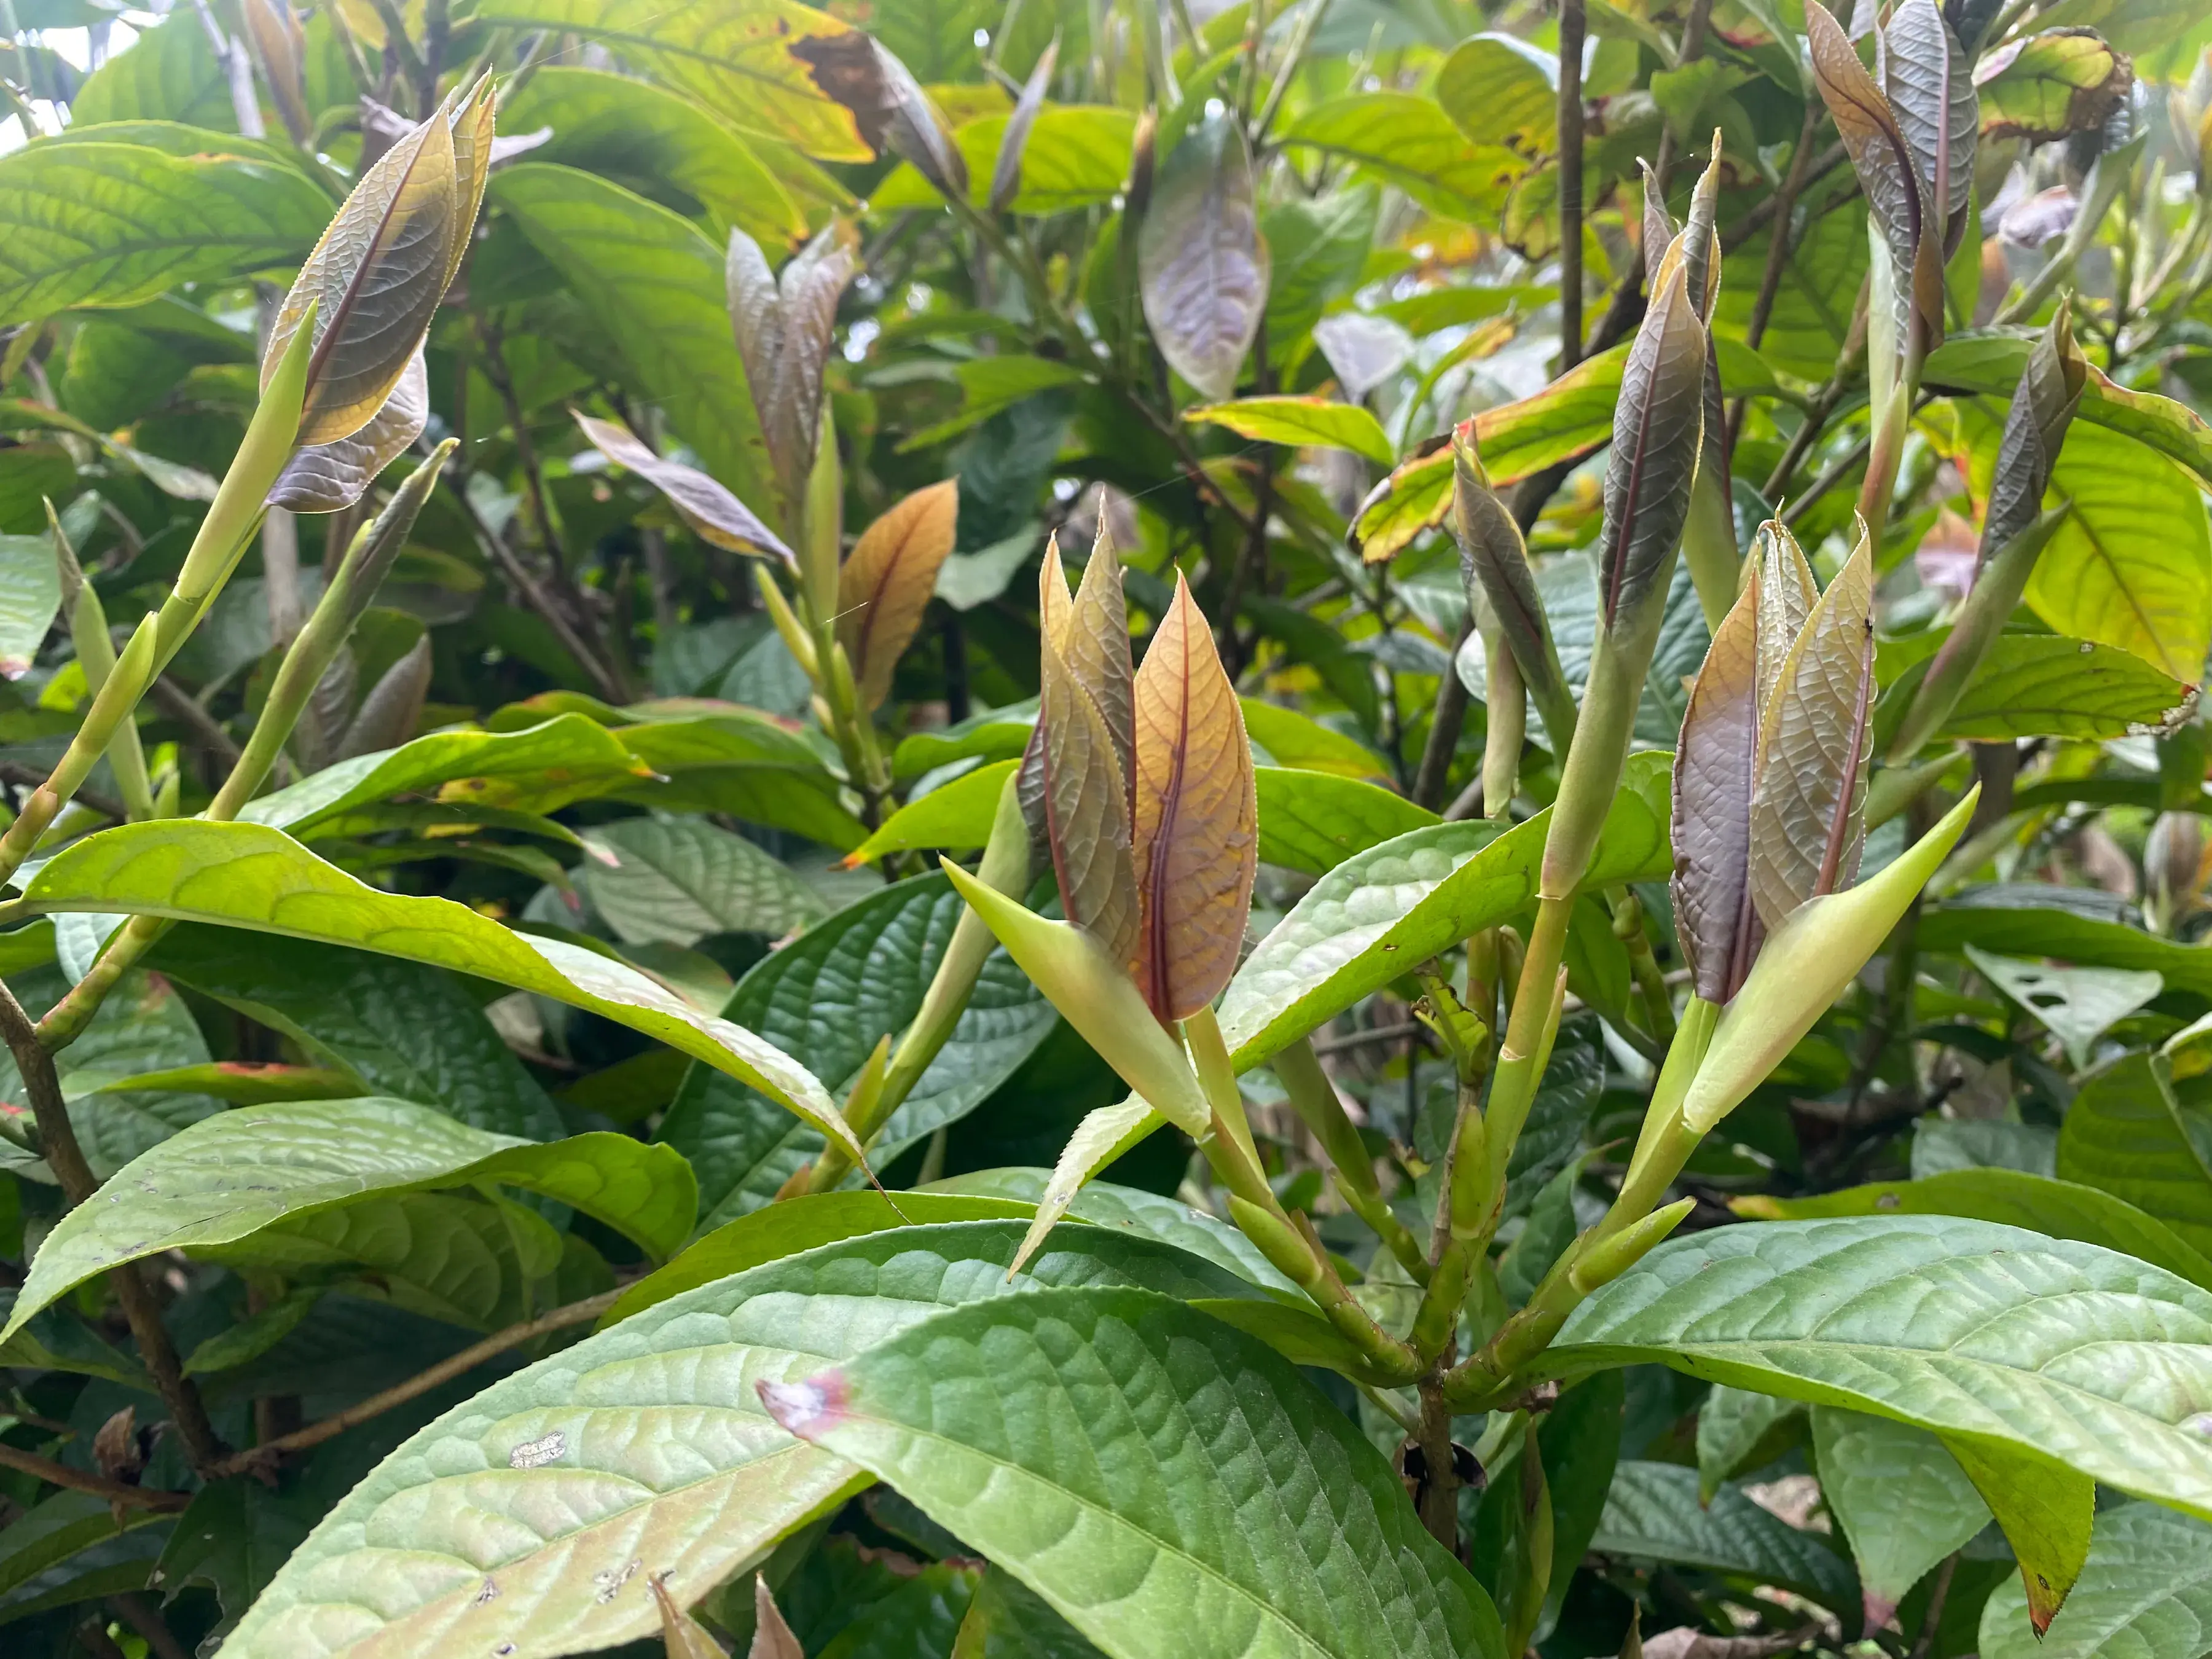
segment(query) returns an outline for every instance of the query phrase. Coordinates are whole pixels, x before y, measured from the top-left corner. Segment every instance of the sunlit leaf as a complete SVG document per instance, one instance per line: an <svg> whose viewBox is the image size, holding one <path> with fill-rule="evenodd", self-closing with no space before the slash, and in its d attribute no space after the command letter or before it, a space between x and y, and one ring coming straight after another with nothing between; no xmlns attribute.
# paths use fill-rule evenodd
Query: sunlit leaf
<svg viewBox="0 0 2212 1659"><path fill-rule="evenodd" d="M2118 103L2128 96L2134 80L2130 64L2093 29L2070 27L2019 36L1988 52L1973 66L1972 79L1979 94L1982 137L1992 140L2021 137L2037 143L2100 129Z"/></svg>
<svg viewBox="0 0 2212 1659"><path fill-rule="evenodd" d="M1252 164L1239 126L1225 118L1209 119L1192 131L1164 162L1139 231L1139 264L1144 311L1155 340L1170 365L1204 396L1217 402L1231 397L1264 310L1269 278L1268 255L1257 231Z"/></svg>
<svg viewBox="0 0 2212 1659"><path fill-rule="evenodd" d="M877 708L888 696L896 663L918 631L941 566L954 544L959 485L956 477L918 490L890 507L863 532L838 573L837 635L851 663L865 708Z"/></svg>
<svg viewBox="0 0 2212 1659"><path fill-rule="evenodd" d="M1237 967L1256 867L1257 812L1251 753L1236 693L1215 651L1211 630L1180 576L1174 603L1158 627L1134 680L1135 787L1132 804L1131 856L1142 904L1143 927L1136 949L1136 974L1146 1000L1163 1022L1181 1020L1212 1003Z"/></svg>
<svg viewBox="0 0 2212 1659"><path fill-rule="evenodd" d="M1379 423L1364 407L1313 395L1255 397L1190 409L1182 413L1185 421L1219 425L1252 440L1301 447L1315 446L1350 451L1388 467L1395 453Z"/></svg>

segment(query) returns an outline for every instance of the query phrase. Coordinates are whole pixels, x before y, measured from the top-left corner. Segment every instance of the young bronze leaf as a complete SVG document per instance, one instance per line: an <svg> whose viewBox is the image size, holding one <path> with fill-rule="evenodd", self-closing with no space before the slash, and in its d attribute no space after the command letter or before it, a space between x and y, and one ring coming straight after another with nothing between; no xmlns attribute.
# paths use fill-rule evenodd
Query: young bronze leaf
<svg viewBox="0 0 2212 1659"><path fill-rule="evenodd" d="M815 463L819 440L823 366L831 346L837 305L857 266L843 231L833 225L787 261L779 279L771 272L759 243L741 229L732 228L726 262L726 297L734 333L773 467L787 498L799 500Z"/></svg>
<svg viewBox="0 0 2212 1659"><path fill-rule="evenodd" d="M1817 603L1781 668L1774 696L1762 714L1759 781L1753 807L1751 862L1753 897L1760 917L1770 933L1806 900L1847 887L1855 875L1863 836L1864 800L1874 684L1872 543L1863 529L1856 549Z"/></svg>
<svg viewBox="0 0 2212 1659"><path fill-rule="evenodd" d="M1041 697L1036 742L1041 761L1042 798L1048 838L1066 915L1094 935L1114 963L1127 966L1134 959L1141 911L1132 859L1129 802L1113 737L1093 696L1072 672L1056 636L1066 635L1070 603L1058 559L1048 558L1041 574L1041 614L1047 621L1040 640Z"/></svg>
<svg viewBox="0 0 2212 1659"><path fill-rule="evenodd" d="M850 111L861 137L880 156L888 150L910 161L944 197L964 199L969 186L966 163L943 118L906 65L868 35L857 30L797 40L790 47L793 55L808 64L813 80L825 94Z"/></svg>
<svg viewBox="0 0 2212 1659"><path fill-rule="evenodd" d="M1125 790L1134 799L1134 719L1133 703L1133 668L1121 566L1105 515L1101 515L1091 555L1071 606L1065 608L1063 630L1057 637L1066 662L1079 681L1092 694L1120 757Z"/></svg>
<svg viewBox="0 0 2212 1659"><path fill-rule="evenodd" d="M293 454L269 494L269 504L301 513L331 513L356 504L382 471L422 434L429 411L429 388L424 353L420 345L378 414L355 433L327 443L304 447Z"/></svg>
<svg viewBox="0 0 2212 1659"><path fill-rule="evenodd" d="M1806 17L1814 69L1820 93L1836 124L1897 272L1898 302L1907 323L1917 318L1929 350L1942 340L1943 295L1940 234L1923 234L1936 216L1915 156L1881 87L1861 62L1848 36L1819 0L1807 0Z"/></svg>
<svg viewBox="0 0 2212 1659"><path fill-rule="evenodd" d="M286 131L295 143L304 145L309 142L313 123L306 104L303 69L306 50L302 29L289 0L244 0L240 10L254 57L258 59Z"/></svg>
<svg viewBox="0 0 2212 1659"><path fill-rule="evenodd" d="M954 544L958 502L957 479L948 479L912 493L878 518L861 536L840 570L836 630L852 665L865 708L878 708L889 693L896 663L917 632L942 565Z"/></svg>
<svg viewBox="0 0 2212 1659"><path fill-rule="evenodd" d="M2033 349L2013 396L2004 428L1978 552L1977 571L2036 518L2087 377L2088 367L2071 334L2069 306L2062 303Z"/></svg>
<svg viewBox="0 0 2212 1659"><path fill-rule="evenodd" d="M1472 419L1454 428L1455 489L1451 524L1460 548L1462 575L1471 605L1486 604L1523 685L1535 699L1555 752L1563 755L1572 740L1577 708L1566 682L1518 524L1487 483L1477 448Z"/></svg>
<svg viewBox="0 0 2212 1659"><path fill-rule="evenodd" d="M803 1659L804 1650L779 1607L763 1575L757 1574L755 1595L756 1612L756 1632L749 1650L749 1659Z"/></svg>
<svg viewBox="0 0 2212 1659"><path fill-rule="evenodd" d="M1232 975L1240 956L1256 868L1257 806L1253 765L1240 704L1215 650L1209 628L1180 575L1175 600L1155 633L1134 680L1136 787L1133 805L1133 857L1142 897L1143 927L1137 965L1138 984L1163 1022L1181 1020L1210 1005Z"/></svg>
<svg viewBox="0 0 2212 1659"><path fill-rule="evenodd" d="M1139 233L1139 259L1142 307L1152 333L1168 364L1211 401L1231 398L1265 309L1269 282L1268 253L1258 233L1252 163L1239 128L1225 117L1208 119L1188 131L1163 164Z"/></svg>
<svg viewBox="0 0 2212 1659"><path fill-rule="evenodd" d="M1641 232L1646 273L1657 274L1677 232L1653 167L1649 161L1639 158L1644 189Z"/></svg>
<svg viewBox="0 0 2212 1659"><path fill-rule="evenodd" d="M1755 569L1716 633L1690 693L1674 766L1672 827L1674 864L1671 884L1678 930L1697 995L1717 1005L1725 1004L1739 988L1755 954L1761 930L1750 886L1752 809L1759 772L1760 579Z"/></svg>
<svg viewBox="0 0 2212 1659"><path fill-rule="evenodd" d="M1978 100L1969 61L1934 0L1905 0L1893 13L1881 35L1882 84L1899 131L1913 155L1916 172L1942 228L1944 257L1954 252L1967 222L1979 122Z"/></svg>
<svg viewBox="0 0 2212 1659"><path fill-rule="evenodd" d="M731 551L763 555L793 563L793 556L783 542L730 491L699 470L659 456L618 421L603 420L571 411L588 441L611 461L642 477L661 491L680 518L708 544Z"/></svg>
<svg viewBox="0 0 2212 1659"><path fill-rule="evenodd" d="M299 441L303 445L324 444L351 435L370 422L383 407L420 346L457 263L453 249L467 234L452 125L442 110L416 127L364 173L303 265L277 315L262 359L261 380L264 391L311 302L318 302Z"/></svg>
<svg viewBox="0 0 2212 1659"><path fill-rule="evenodd" d="M1005 129L994 165L988 199L989 210L995 214L1007 210L1019 192L1023 161L1030 132L1049 89L1060 44L1057 33L1036 64Z"/></svg>
<svg viewBox="0 0 2212 1659"><path fill-rule="evenodd" d="M1820 593L1806 558L1790 531L1777 519L1762 524L1755 539L1752 559L1757 570L1759 599L1758 626L1758 701L1761 713L1771 705L1784 665Z"/></svg>
<svg viewBox="0 0 2212 1659"><path fill-rule="evenodd" d="M1639 618L1654 596L1663 598L1686 514L1702 434L1706 332L1690 299L1679 238L1661 266L1663 278L1624 364L1604 491L1604 518L1600 543L1602 622L1608 634Z"/></svg>

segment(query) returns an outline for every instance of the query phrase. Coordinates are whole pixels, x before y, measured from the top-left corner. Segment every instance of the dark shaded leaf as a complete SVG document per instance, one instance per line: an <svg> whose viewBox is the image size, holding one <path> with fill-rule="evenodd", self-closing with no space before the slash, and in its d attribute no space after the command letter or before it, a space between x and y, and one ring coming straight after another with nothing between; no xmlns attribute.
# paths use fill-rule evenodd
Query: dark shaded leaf
<svg viewBox="0 0 2212 1659"><path fill-rule="evenodd" d="M947 198L964 198L969 185L966 162L941 114L908 68L872 36L855 31L799 39L790 45L790 53L810 66L813 80L825 94L850 111L861 137L877 154L895 153L912 163Z"/></svg>

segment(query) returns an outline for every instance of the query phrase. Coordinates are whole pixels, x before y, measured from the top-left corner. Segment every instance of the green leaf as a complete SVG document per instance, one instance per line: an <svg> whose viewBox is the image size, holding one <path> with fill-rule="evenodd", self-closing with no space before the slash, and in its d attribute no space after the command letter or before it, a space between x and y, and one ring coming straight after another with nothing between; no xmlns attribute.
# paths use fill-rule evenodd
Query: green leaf
<svg viewBox="0 0 2212 1659"><path fill-rule="evenodd" d="M1030 741L1038 709L1034 699L1016 705L979 714L968 721L939 732L918 732L902 739L892 755L893 776L899 782L910 781L933 769L963 760L976 759L988 762L1019 757Z"/></svg>
<svg viewBox="0 0 2212 1659"><path fill-rule="evenodd" d="M847 36L848 26L791 0L744 0L738 5L710 9L666 6L647 0L488 0L475 14L486 26L582 34L656 73L663 83L696 100L738 128L791 143L823 161L866 161L872 158L851 116L816 81L819 73L801 53L807 47Z"/></svg>
<svg viewBox="0 0 2212 1659"><path fill-rule="evenodd" d="M2015 1226L2057 1238L2077 1240L2138 1258L2212 1291L2212 1261L2166 1221L2099 1187L2009 1168L1953 1168L1905 1182L1877 1182L1803 1198L1753 1197L1735 1200L1739 1214L1763 1218L1793 1219L1893 1213L1965 1217ZM2121 1133L2118 1124L2098 1122L2100 1133Z"/></svg>
<svg viewBox="0 0 2212 1659"><path fill-rule="evenodd" d="M1056 1291L937 1316L815 1377L763 1390L781 1422L888 1481L935 1520L1027 1583L1104 1652L1130 1659L1171 1651L1196 1659L1278 1651L1343 1656L1501 1656L1496 1617L1475 1582L1420 1529L1397 1479L1347 1419L1284 1362L1251 1339L1159 1295L1104 1287Z"/></svg>
<svg viewBox="0 0 2212 1659"><path fill-rule="evenodd" d="M2164 1271L2098 1248L1978 1221L1914 1215L1726 1228L1666 1243L1577 1310L1541 1364L1555 1372L1656 1360L1698 1377L1912 1423L1959 1443L1989 1447L2201 1514L2212 1513L2212 1454L2190 1423L2212 1396L2212 1295Z"/></svg>
<svg viewBox="0 0 2212 1659"><path fill-rule="evenodd" d="M2000 635L1935 736L1990 743L2039 736L2102 739L2170 730L2188 718L2194 707L2194 690L2130 652L2100 644L2042 635ZM1909 670L1889 688L1900 709L1918 680ZM1932 648L1942 635L1927 641Z"/></svg>
<svg viewBox="0 0 2212 1659"><path fill-rule="evenodd" d="M1981 136L1989 141L2018 137L2039 143L2100 128L2118 101L2128 96L2133 80L2131 66L2101 37L2088 29L2050 30L2014 39L1989 53L1975 66L1973 77L1979 97Z"/></svg>
<svg viewBox="0 0 2212 1659"><path fill-rule="evenodd" d="M1394 463L1395 453L1379 422L1364 407L1316 395L1250 397L1229 403L1203 405L1183 411L1184 421L1219 425L1249 439L1295 447L1315 446L1351 451L1387 468Z"/></svg>
<svg viewBox="0 0 2212 1659"><path fill-rule="evenodd" d="M1013 212L1043 216L1107 204L1124 188L1128 175L1136 118L1130 111L1103 106L1048 105L1038 110L1022 152L1019 188L1010 204ZM954 135L969 176L970 202L985 207L994 173L994 163L1012 116L1001 112L963 123ZM871 212L937 209L944 199L910 162L902 162L868 197Z"/></svg>
<svg viewBox="0 0 2212 1659"><path fill-rule="evenodd" d="M1296 710L1253 697L1239 698L1249 741L1255 745L1255 759L1262 765L1332 774L1357 780L1382 780L1389 775L1384 764L1368 747Z"/></svg>
<svg viewBox="0 0 2212 1659"><path fill-rule="evenodd" d="M1512 915L1534 901L1548 811L1501 835L1491 823L1445 823L1404 835L1346 860L1321 879L1248 957L1224 998L1221 1019L1237 1066L1247 1069L1449 945ZM1592 884L1657 878L1672 866L1668 836L1668 755L1632 756L1605 826L1589 879Z"/></svg>
<svg viewBox="0 0 2212 1659"><path fill-rule="evenodd" d="M477 975L600 1014L726 1071L827 1133L851 1140L835 1105L813 1076L750 1030L702 1015L639 971L577 946L515 933L461 903L380 893L317 858L279 831L258 825L173 820L123 828L76 842L40 869L26 897L33 908L156 915L354 946Z"/></svg>
<svg viewBox="0 0 2212 1659"><path fill-rule="evenodd" d="M920 848L960 850L981 847L987 842L1006 781L1020 763L1009 759L981 765L902 805L847 858L848 864L873 863L893 853Z"/></svg>
<svg viewBox="0 0 2212 1659"><path fill-rule="evenodd" d="M951 1659L1097 1659L1098 1651L1044 1601L1012 1574L994 1569L986 1572L963 1623Z"/></svg>
<svg viewBox="0 0 2212 1659"><path fill-rule="evenodd" d="M135 44L112 57L84 81L70 106L73 125L82 128L128 120L171 120L228 133L235 130L235 112L222 65L217 61L207 33L197 16L188 13L167 19L141 33Z"/></svg>
<svg viewBox="0 0 2212 1659"><path fill-rule="evenodd" d="M501 1640L539 1654L593 1650L659 1631L646 1572L667 1573L670 1595L686 1604L763 1558L775 1542L868 1484L851 1464L788 1437L761 1410L753 1383L795 1378L876 1346L947 1305L983 1298L1018 1300L1053 1284L1136 1285L1175 1295L1237 1296L1241 1280L1151 1239L1072 1228L1009 1279L1021 1224L988 1221L896 1230L845 1241L716 1281L653 1308L501 1381L414 1436L342 1502L282 1571L225 1648L227 1659L331 1659L370 1639L386 1659L447 1659L457 1650L490 1653ZM486 1528L485 1504L497 1504L503 1519Z"/></svg>
<svg viewBox="0 0 2212 1659"><path fill-rule="evenodd" d="M58 613L62 598L59 572L53 544L48 536L0 535L0 678L16 680L29 671Z"/></svg>
<svg viewBox="0 0 2212 1659"><path fill-rule="evenodd" d="M151 300L178 283L219 281L296 262L312 247L332 210L329 198L296 170L240 153L240 140L196 132L199 152L175 155L138 143L101 142L96 128L74 128L67 138L33 142L0 159L0 314L15 319L46 315L76 305L128 306Z"/></svg>
<svg viewBox="0 0 2212 1659"><path fill-rule="evenodd" d="M1759 349L1761 357L1784 374L1816 383L1829 375L1850 331L1858 290L1867 274L1869 254L1866 214L1855 192L1808 222L1794 241ZM1723 282L1711 307L1714 331L1723 337L1741 340L1762 287L1772 232L1766 228L1724 257ZM2008 394L2018 377L2016 370L2001 389Z"/></svg>
<svg viewBox="0 0 2212 1659"><path fill-rule="evenodd" d="M45 1499L0 1531L0 1627L49 1607L70 1606L111 1594L143 1589L170 1533L172 1516L143 1510L118 1511L96 1497L65 1490Z"/></svg>
<svg viewBox="0 0 2212 1659"><path fill-rule="evenodd" d="M839 785L804 737L754 710L725 707L715 713L687 719L656 720L620 727L616 734L634 757L659 776L654 781L627 782L611 792L615 798L666 812L719 811L771 828L783 829L840 849L859 845L866 830L841 803Z"/></svg>
<svg viewBox="0 0 2212 1659"><path fill-rule="evenodd" d="M1696 1439L1699 1504L1709 1504L1725 1482L1743 1470L1762 1468L1779 1455L1777 1443L1802 1438L1802 1425L1795 1420L1805 1417L1803 1403L1720 1384L1714 1386L1698 1407Z"/></svg>
<svg viewBox="0 0 2212 1659"><path fill-rule="evenodd" d="M1440 823L1433 813L1393 792L1361 781L1320 772L1261 766L1255 772L1259 811L1259 856L1261 861L1313 875L1323 875L1352 856L1392 838Z"/></svg>
<svg viewBox="0 0 2212 1659"><path fill-rule="evenodd" d="M572 1205L629 1234L656 1256L671 1254L691 1230L696 1188L678 1155L614 1133L586 1134L545 1146L470 1129L428 1106L371 1097L359 1100L240 1109L202 1121L134 1160L118 1173L109 1202L88 1202L68 1212L43 1241L2 1339L75 1285L116 1265L167 1250L232 1243L274 1224L339 1206L373 1194L488 1184L513 1185Z"/></svg>
<svg viewBox="0 0 2212 1659"><path fill-rule="evenodd" d="M2159 1659L2212 1651L2212 1529L2199 1521L2149 1504L2129 1503L2100 1512L2083 1571L2063 1608L2039 1638L2030 1626L2025 1590L2015 1579L1999 1587L1983 1608L1978 1647L1983 1659Z"/></svg>
<svg viewBox="0 0 2212 1659"><path fill-rule="evenodd" d="M1966 1439L1945 1439L1946 1445L1992 1510L2018 1560L2027 1594L2032 1621L2038 1629L2046 1628L2078 1579L2088 1551L2097 1504L2096 1481L2079 1471L2059 1471L2004 1449Z"/></svg>
<svg viewBox="0 0 2212 1659"><path fill-rule="evenodd" d="M762 430L726 312L723 257L701 231L676 213L592 173L526 161L501 169L492 179L488 193L561 275L646 392L665 411L671 428L696 452L706 471L771 520L778 497ZM560 10L567 0L514 0L520 10ZM611 23L634 8L586 8ZM696 14L662 12L665 18L696 17Z"/></svg>
<svg viewBox="0 0 2212 1659"><path fill-rule="evenodd" d="M2212 1254L2212 1127L2200 1110L2177 1102L2160 1061L2145 1054L2127 1056L2089 1079L2078 1093L2060 1132L2057 1168L2059 1177L2110 1193L2169 1227L2198 1253Z"/></svg>
<svg viewBox="0 0 2212 1659"><path fill-rule="evenodd" d="M327 1085L283 1093L283 1101L379 1094L434 1106L474 1129L537 1140L555 1140L565 1133L558 1109L504 1042L460 981L436 968L294 939L188 924L167 933L148 956L149 967L291 1039L304 1052L325 1059L353 1084L334 1094Z"/></svg>
<svg viewBox="0 0 2212 1659"><path fill-rule="evenodd" d="M2107 1029L2152 1001L2163 989L2162 977L2154 970L2055 966L2039 961L1998 956L1970 945L1962 947L1965 957L1993 984L2059 1037L2077 1069L2087 1066L2095 1042Z"/></svg>
<svg viewBox="0 0 2212 1659"><path fill-rule="evenodd" d="M1865 1628L1870 1632L1889 1623L1899 1603L1929 1571L1979 1533L1990 1519L1990 1509L1957 1462L1935 1436L1911 1425L1820 1406L1810 1415L1822 1496L1850 1543L1864 1594Z"/></svg>
<svg viewBox="0 0 2212 1659"><path fill-rule="evenodd" d="M740 137L697 105L649 81L599 70L543 64L502 104L499 119L510 133L528 133L550 126L552 135L531 153L538 161L574 167L604 176L679 210L702 214L716 228L738 227L766 245L790 247L805 240L808 228L805 213L771 170Z"/></svg>
<svg viewBox="0 0 2212 1659"><path fill-rule="evenodd" d="M1601 1553L1685 1565L1794 1590L1834 1609L1846 1609L1856 1603L1859 1590L1850 1565L1824 1536L1795 1528L1765 1510L1735 1486L1722 1486L1709 1506L1700 1505L1697 1471L1674 1464L1624 1461L1618 1467L1591 1548Z"/></svg>
<svg viewBox="0 0 2212 1659"><path fill-rule="evenodd" d="M599 914L624 944L667 943L686 946L713 933L750 933L776 939L821 916L825 909L819 896L770 854L737 835L697 818L645 817L622 820L592 830L586 839L601 857L580 871L580 884Z"/></svg>
<svg viewBox="0 0 2212 1659"><path fill-rule="evenodd" d="M1421 205L1446 217L1472 223L1494 222L1503 209L1509 185L1526 168L1522 159L1501 146L1469 146L1467 137L1434 100L1407 93L1379 91L1347 94L1326 100L1306 109L1280 135L1285 148L1314 149L1350 160L1377 179L1400 187Z"/></svg>
<svg viewBox="0 0 2212 1659"><path fill-rule="evenodd" d="M644 777L651 769L601 725L580 714L568 714L516 731L465 730L430 733L401 746L346 759L248 804L240 817L302 836L339 814L401 794L437 794L463 805L496 795L506 806L526 796L535 810L546 812L626 781Z"/></svg>
<svg viewBox="0 0 2212 1659"><path fill-rule="evenodd" d="M1437 102L1474 144L1511 148L1542 155L1556 149L1559 64L1556 55L1507 33L1477 33L1456 46L1437 72L1434 93Z"/></svg>
<svg viewBox="0 0 2212 1659"><path fill-rule="evenodd" d="M2020 907L1999 902L2003 896L1992 893L1990 902L1977 904L1972 892L1923 911L1917 936L1923 951L1956 951L1970 943L1999 954L2023 957L2046 957L2078 964L2155 971L2161 975L2168 989L2212 999L2212 952L2148 933L2142 930L2057 908Z"/></svg>
<svg viewBox="0 0 2212 1659"><path fill-rule="evenodd" d="M945 441L1041 393L1084 383L1087 378L1079 368L1064 361L1012 354L962 362L952 373L963 394L959 414L910 434L898 445L899 453L909 453Z"/></svg>
<svg viewBox="0 0 2212 1659"><path fill-rule="evenodd" d="M887 886L826 919L750 969L739 981L723 1012L816 1073L842 1097L881 1037L899 1034L913 1018L963 907L944 877L932 874ZM819 1150L819 1139L757 1094L703 1067L695 1067L660 1127L659 1137L684 1153L699 1173L705 1221L723 1222L765 1204L792 1174ZM882 1160L974 1109L1032 1053L1058 1018L1036 989L1001 951L994 951L951 1037L885 1127L876 1146Z"/></svg>

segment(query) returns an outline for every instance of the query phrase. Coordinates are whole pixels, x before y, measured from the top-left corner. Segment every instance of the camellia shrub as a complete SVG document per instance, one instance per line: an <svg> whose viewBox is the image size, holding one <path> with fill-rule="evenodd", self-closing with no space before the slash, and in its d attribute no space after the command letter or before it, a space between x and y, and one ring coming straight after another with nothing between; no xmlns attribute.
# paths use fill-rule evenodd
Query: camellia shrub
<svg viewBox="0 0 2212 1659"><path fill-rule="evenodd" d="M2212 640L2212 10L2149 0L215 0L143 13L95 0L14 0L0 23L0 1649L11 1659L540 1659L583 1652L793 1659L2200 1658L2212 1652L2212 963L2201 678Z"/></svg>

